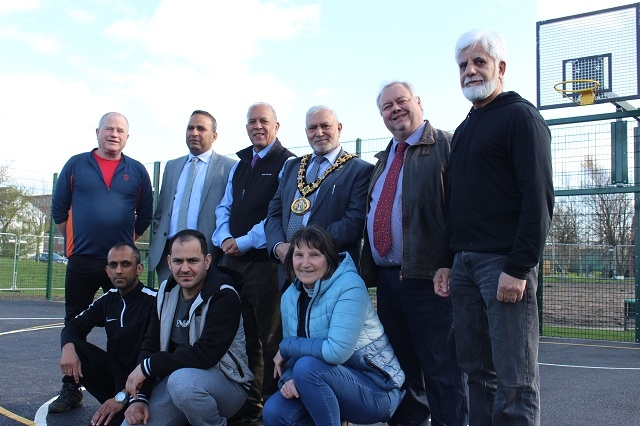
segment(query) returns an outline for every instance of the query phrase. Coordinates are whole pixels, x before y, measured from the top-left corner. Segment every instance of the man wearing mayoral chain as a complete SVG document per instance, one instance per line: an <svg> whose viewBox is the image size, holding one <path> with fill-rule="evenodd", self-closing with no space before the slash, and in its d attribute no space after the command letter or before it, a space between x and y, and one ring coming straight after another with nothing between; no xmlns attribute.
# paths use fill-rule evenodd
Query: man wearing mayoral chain
<svg viewBox="0 0 640 426"><path fill-rule="evenodd" d="M282 262L288 250L291 236L300 228L313 224L324 227L336 241L339 251L348 251L353 259L359 258L364 225L367 187L374 166L352 154L347 153L341 148L339 140L342 128L335 111L325 106L314 106L309 109L306 116L306 134L313 152L285 163L277 192L270 203L265 229L269 254L274 260ZM280 282L281 290L286 285L282 275Z"/></svg>

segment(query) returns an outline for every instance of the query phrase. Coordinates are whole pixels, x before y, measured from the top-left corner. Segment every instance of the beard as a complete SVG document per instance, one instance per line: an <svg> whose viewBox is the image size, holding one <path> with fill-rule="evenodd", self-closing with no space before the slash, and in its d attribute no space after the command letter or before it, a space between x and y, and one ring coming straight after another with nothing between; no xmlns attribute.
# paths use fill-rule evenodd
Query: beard
<svg viewBox="0 0 640 426"><path fill-rule="evenodd" d="M483 82L483 84L479 86L463 87L462 91L464 95L470 102L474 102L483 100L487 98L497 89L499 84L499 80L498 75L491 80Z"/></svg>

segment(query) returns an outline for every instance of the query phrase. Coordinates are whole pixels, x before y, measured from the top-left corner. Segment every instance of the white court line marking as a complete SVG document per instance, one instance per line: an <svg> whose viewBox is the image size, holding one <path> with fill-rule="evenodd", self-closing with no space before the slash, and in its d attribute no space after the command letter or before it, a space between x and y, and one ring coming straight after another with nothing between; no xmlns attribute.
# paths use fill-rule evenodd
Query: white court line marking
<svg viewBox="0 0 640 426"><path fill-rule="evenodd" d="M614 370L625 370L640 371L640 367L615 367L597 366L593 366L571 365L559 364L547 363L539 363L539 365L558 367L576 368L591 369Z"/></svg>
<svg viewBox="0 0 640 426"><path fill-rule="evenodd" d="M44 330L48 329L57 328L62 328L64 325L64 323L58 323L54 324L49 324L13 330L6 332L0 333L0 336L19 333L24 332ZM36 426L46 426L46 419L48 411L48 407L51 402L57 398L57 395L41 405L36 414L34 421ZM31 318L40 320L44 319L53 320L59 320L62 318ZM1 319L11 319L9 318L0 318ZM24 318L15 318L18 319L26 319Z"/></svg>
<svg viewBox="0 0 640 426"><path fill-rule="evenodd" d="M600 348L613 349L640 350L640 345L636 346L618 346L599 344L574 343L564 342L558 342L540 341L540 345L544 344L559 345L571 346L590 347ZM633 342L628 342L631 343Z"/></svg>
<svg viewBox="0 0 640 426"><path fill-rule="evenodd" d="M63 318L59 317L0 317L0 320L63 320Z"/></svg>
<svg viewBox="0 0 640 426"><path fill-rule="evenodd" d="M59 323L55 324L51 324L26 328L8 331L6 332L0 332L0 336L8 335L13 334L31 331L35 331L48 329L55 328L60 328L64 327L64 323Z"/></svg>
<svg viewBox="0 0 640 426"><path fill-rule="evenodd" d="M48 412L48 408L49 404L55 400L59 396L56 395L42 405L38 409L34 419L35 426L47 426L46 420ZM86 389L82 386L80 388L83 392Z"/></svg>

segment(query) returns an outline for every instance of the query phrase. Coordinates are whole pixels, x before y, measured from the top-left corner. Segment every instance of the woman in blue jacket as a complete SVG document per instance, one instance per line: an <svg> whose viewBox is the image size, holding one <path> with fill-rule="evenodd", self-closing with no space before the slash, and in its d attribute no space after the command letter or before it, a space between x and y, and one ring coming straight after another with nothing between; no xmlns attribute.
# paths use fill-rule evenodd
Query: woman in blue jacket
<svg viewBox="0 0 640 426"><path fill-rule="evenodd" d="M282 296L281 305L284 338L274 359L275 365L274 377L279 377L280 391L268 399L263 410L264 425L307 425L340 426L342 420L363 424L388 421L404 396L400 389L405 377L372 304L365 285L357 272L353 261L348 253L338 253L335 242L325 230L316 226L299 229L294 235L284 263L285 271L292 284Z"/></svg>

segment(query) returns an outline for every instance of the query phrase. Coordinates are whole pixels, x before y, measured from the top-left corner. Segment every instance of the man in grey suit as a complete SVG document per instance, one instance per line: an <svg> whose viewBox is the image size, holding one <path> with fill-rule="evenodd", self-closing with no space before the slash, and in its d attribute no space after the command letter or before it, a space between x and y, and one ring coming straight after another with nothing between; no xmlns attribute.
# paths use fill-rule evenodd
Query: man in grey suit
<svg viewBox="0 0 640 426"><path fill-rule="evenodd" d="M314 224L325 228L335 240L340 251L348 251L353 259L358 262L364 226L368 183L373 169L373 165L343 150L339 142L342 126L334 110L324 106L313 106L306 114L306 134L313 153L285 162L278 189L270 204L265 229L269 254L275 260L283 262L290 245L288 242L293 233L303 226ZM284 277L280 278L281 291L284 286ZM307 179L297 179L303 176Z"/></svg>
<svg viewBox="0 0 640 426"><path fill-rule="evenodd" d="M157 206L153 218L153 232L149 255L149 268L156 271L160 283L170 276L167 258L169 251L168 242L170 238L182 229L195 229L210 237L215 229L216 221L215 210L224 194L230 170L235 161L231 159L217 154L211 147L217 138L217 124L215 119L208 111L196 110L191 115L186 132L186 143L190 151L189 155L168 161L165 167ZM211 240L207 237L209 250L216 265L221 256L220 249L214 247Z"/></svg>

